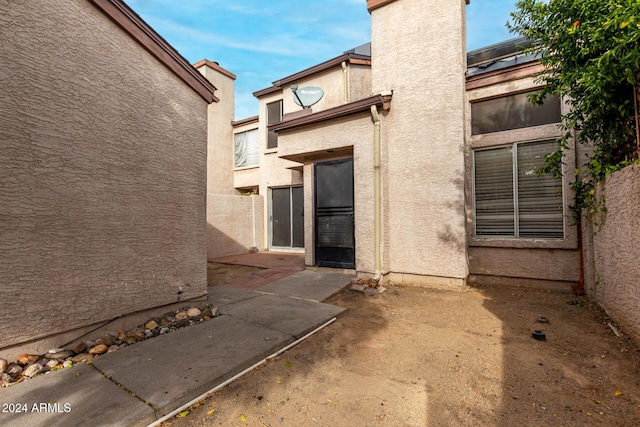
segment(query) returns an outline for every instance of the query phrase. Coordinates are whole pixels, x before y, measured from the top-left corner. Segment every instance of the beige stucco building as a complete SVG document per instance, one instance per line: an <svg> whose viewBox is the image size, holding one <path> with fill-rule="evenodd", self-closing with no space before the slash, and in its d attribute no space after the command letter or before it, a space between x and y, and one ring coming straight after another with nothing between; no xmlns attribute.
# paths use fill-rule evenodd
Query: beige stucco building
<svg viewBox="0 0 640 427"><path fill-rule="evenodd" d="M372 41L318 65L275 81L272 86L256 92L260 115L230 124L234 137L214 138L208 142L217 150L235 150L234 160L226 162L226 171L232 172L235 197L248 193L257 194L264 213L260 235L253 236L235 249L304 251L307 265L354 269L359 276L377 280L459 289L470 283L516 284L569 291L581 278L577 231L568 225L570 191L564 179L534 176L544 156L555 149L552 141L561 134L557 124L566 106L556 97L535 111L526 102L526 93L536 89L533 77L540 69L535 59L518 54L513 41L466 53L465 1L369 0L368 5L372 20ZM294 91L323 89L325 95L308 109L296 104ZM228 254L228 245L209 246L209 258ZM568 154L565 162L568 171L575 167L575 156ZM250 226L239 214L232 221ZM215 183L207 192L219 192ZM234 229L233 223L216 227Z"/></svg>
<svg viewBox="0 0 640 427"><path fill-rule="evenodd" d="M217 100L212 85L120 0L89 1L1 0L0 5L0 37L3 41L0 71L0 266L0 357L11 359L21 352L40 354L118 321L115 330L133 327L150 317L168 311L174 303L206 298L206 233L205 200L207 145L207 106ZM143 313L143 318L127 321L135 313Z"/></svg>

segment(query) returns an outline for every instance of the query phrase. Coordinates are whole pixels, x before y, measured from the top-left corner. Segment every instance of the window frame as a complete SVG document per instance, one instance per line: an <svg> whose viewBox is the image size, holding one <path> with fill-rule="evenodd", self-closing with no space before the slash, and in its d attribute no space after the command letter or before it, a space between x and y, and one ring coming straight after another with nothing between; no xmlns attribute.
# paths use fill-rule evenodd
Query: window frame
<svg viewBox="0 0 640 427"><path fill-rule="evenodd" d="M554 141L549 139L541 139L532 141L520 141L502 145L472 149L471 154L472 200L471 198L472 210L472 229L473 237L478 240L485 239L529 240L561 241L567 238L567 216L566 191L563 178L560 178L561 195L562 205L562 237L542 237L520 236L521 221L520 204L520 200L525 195L520 191L519 184L519 172L520 165L518 157L518 147L523 145L541 143L548 143ZM486 151L503 149L510 148L511 164L512 186L511 199L513 203L513 235L500 234L492 235L477 235L477 209L478 205L477 201L476 184L476 153Z"/></svg>
<svg viewBox="0 0 640 427"><path fill-rule="evenodd" d="M467 242L469 247L475 247L538 249L578 249L578 227L569 225L568 216L565 220L564 239L551 239L529 238L476 237L474 231L473 202L474 198L472 184L473 180L472 159L474 149L491 148L517 143L531 142L548 139L557 139L565 133L555 124L550 124L475 135L471 135L471 103L487 99L513 94L519 92L526 92L542 88L531 75L499 82L491 82L485 85L473 87L465 92L465 105L467 121L465 133L466 142L465 147L466 167L465 178L466 184ZM563 206L565 213L570 213L569 208L572 201L573 193L569 186L576 166L577 150L580 154L584 149L575 145L575 137L568 140L569 149L564 152L562 169L563 177L562 182L564 199ZM570 106L566 100L561 99L561 115L569 111Z"/></svg>
<svg viewBox="0 0 640 427"><path fill-rule="evenodd" d="M283 118L283 101L284 100L280 99L275 101L267 103L265 107L266 119L267 130L266 145L266 150L276 150L278 147L278 137L277 132L268 129L269 126L282 122ZM279 104L279 113L278 120L271 120L270 107L275 104Z"/></svg>
<svg viewBox="0 0 640 427"><path fill-rule="evenodd" d="M234 152L233 161L233 166L234 170L238 170L254 168L259 167L260 159L260 153L259 146L260 148L259 133L259 128L254 128L252 129L247 129L242 131L238 131L233 133L233 148ZM238 135L243 134L247 135L251 132L254 132L256 141L255 140L256 159L256 163L246 164L239 167L236 163L236 157L235 153L237 149L236 144L237 144L236 137Z"/></svg>

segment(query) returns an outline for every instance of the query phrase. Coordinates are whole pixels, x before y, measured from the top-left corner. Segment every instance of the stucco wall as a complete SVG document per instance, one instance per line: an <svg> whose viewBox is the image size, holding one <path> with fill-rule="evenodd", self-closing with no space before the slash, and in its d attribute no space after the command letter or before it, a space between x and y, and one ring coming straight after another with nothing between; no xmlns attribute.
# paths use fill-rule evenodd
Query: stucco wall
<svg viewBox="0 0 640 427"><path fill-rule="evenodd" d="M342 69L338 66L320 74L294 82L301 88L311 86L323 88L324 93L323 97L318 103L311 107L314 112L323 110L340 105L344 102L344 82ZM295 104L292 91L288 87L283 90L283 108L285 114L300 110L303 108Z"/></svg>
<svg viewBox="0 0 640 427"><path fill-rule="evenodd" d="M314 229L315 231L313 204L314 191L313 172L314 165L311 161L323 161L335 159L335 154L326 152L331 149L336 152L343 147L351 147L354 161L354 198L356 271L373 273L374 267L373 183L373 125L369 111L337 119L282 132L279 139L283 153L310 153L311 160L305 163L304 183L305 189L305 240L306 262L310 265L314 265Z"/></svg>
<svg viewBox="0 0 640 427"><path fill-rule="evenodd" d="M580 279L580 256L578 250L522 248L476 247L469 247L470 274L503 277L541 280L546 281L567 282L557 287L570 292L572 284ZM516 279L513 284L519 284Z"/></svg>
<svg viewBox="0 0 640 427"><path fill-rule="evenodd" d="M0 348L137 311L199 296L206 292L205 192L206 171L206 102L87 1L1 0L0 5L0 38L3 42L0 78L0 255L0 288L2 296L0 307Z"/></svg>
<svg viewBox="0 0 640 427"><path fill-rule="evenodd" d="M264 214L263 197L255 195L247 196L213 194L209 193L207 199L208 222L207 245L207 253L208 259L243 253L247 253L254 248L259 248L263 240L263 220Z"/></svg>
<svg viewBox="0 0 640 427"><path fill-rule="evenodd" d="M302 165L298 163L279 158L279 148L271 149L267 149L266 104L282 99L287 96L282 93L277 93L272 95L264 97L259 100L259 153L260 157L259 180L259 194L264 196L264 212L269 213L268 201L269 197L269 188L293 185L299 185L303 183L302 172L288 168ZM258 248L261 250L269 247L269 215L265 213L263 227L264 231L263 236L263 244Z"/></svg>
<svg viewBox="0 0 640 427"><path fill-rule="evenodd" d="M392 107L382 122L383 143L386 148L383 154L383 185L386 199L383 206L388 262L384 267L394 272L432 276L437 283L438 277L453 278L463 282L467 275L466 243L464 209L464 177L465 169L464 152L465 36L465 2L444 0L404 0L393 2L372 11L372 88L374 93L393 89Z"/></svg>
<svg viewBox="0 0 640 427"><path fill-rule="evenodd" d="M587 239L592 238L592 248L593 252L590 257L585 257L585 260L592 259L595 265L595 279L587 283L586 290L589 296L597 301L617 321L621 324L625 332L630 333L640 340L640 294L638 290L638 279L640 275L640 213L640 166L634 165L615 173L607 179L603 191L606 199L607 213L604 226L595 234L585 234Z"/></svg>
<svg viewBox="0 0 640 427"><path fill-rule="evenodd" d="M235 194L233 178L234 155L233 130L231 123L234 118L234 79L227 75L206 65L202 65L199 70L216 88L216 95L221 101L208 105L208 124L207 128L208 134L207 177L207 191L215 190L216 194Z"/></svg>

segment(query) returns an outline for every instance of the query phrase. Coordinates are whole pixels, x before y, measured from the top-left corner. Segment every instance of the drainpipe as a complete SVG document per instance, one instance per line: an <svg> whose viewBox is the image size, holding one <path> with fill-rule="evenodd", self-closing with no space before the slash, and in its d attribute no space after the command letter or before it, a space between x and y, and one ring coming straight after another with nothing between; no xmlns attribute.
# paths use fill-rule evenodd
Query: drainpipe
<svg viewBox="0 0 640 427"><path fill-rule="evenodd" d="M344 91L343 100L344 104L349 102L349 69L345 60L341 64L343 71L343 85Z"/></svg>
<svg viewBox="0 0 640 427"><path fill-rule="evenodd" d="M374 126L374 228L375 262L375 268L373 280L376 285L380 280L382 275L381 266L381 196L380 153L380 119L378 113L377 108L374 104L371 108L371 113Z"/></svg>

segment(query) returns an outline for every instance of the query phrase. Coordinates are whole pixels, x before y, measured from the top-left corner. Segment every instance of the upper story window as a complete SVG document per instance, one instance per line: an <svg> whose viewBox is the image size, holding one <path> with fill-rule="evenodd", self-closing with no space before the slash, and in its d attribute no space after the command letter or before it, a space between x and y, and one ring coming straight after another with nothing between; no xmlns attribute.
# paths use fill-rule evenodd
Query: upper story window
<svg viewBox="0 0 640 427"><path fill-rule="evenodd" d="M560 98L556 95L548 95L543 105L539 106L531 104L527 97L530 92L524 92L471 103L472 135L511 130L560 122L561 109Z"/></svg>
<svg viewBox="0 0 640 427"><path fill-rule="evenodd" d="M282 121L283 113L283 104L282 100L281 100L267 104L267 125L273 125L278 123ZM267 149L277 148L278 142L278 137L276 132L269 130L267 140Z"/></svg>
<svg viewBox="0 0 640 427"><path fill-rule="evenodd" d="M259 160L258 131L259 130L256 129L234 134L234 147L235 159L234 166L237 168L255 165L257 165Z"/></svg>

